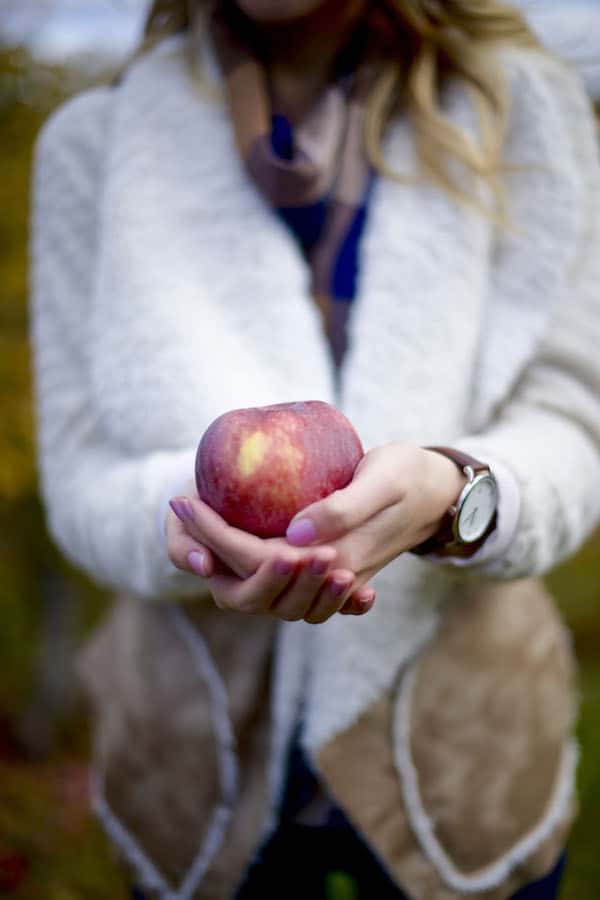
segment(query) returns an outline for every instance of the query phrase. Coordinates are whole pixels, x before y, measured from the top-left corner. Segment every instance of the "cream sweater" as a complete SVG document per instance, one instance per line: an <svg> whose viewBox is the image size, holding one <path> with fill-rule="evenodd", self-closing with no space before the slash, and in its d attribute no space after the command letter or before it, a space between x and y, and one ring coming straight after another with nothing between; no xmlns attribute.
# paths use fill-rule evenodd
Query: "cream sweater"
<svg viewBox="0 0 600 900"><path fill-rule="evenodd" d="M519 50L505 55L514 97L506 159L528 168L507 175L511 208L519 233L503 233L427 184L377 183L362 248L360 290L351 314L351 342L336 394L329 352L307 284L307 274L294 240L257 194L238 162L225 106L203 95L189 79L179 38L174 37L137 62L118 89L99 88L75 97L50 118L38 140L34 182L31 322L41 482L50 531L66 555L101 583L156 599L205 592L202 580L174 569L158 539L157 519L185 472L191 478L197 441L209 423L225 409L316 398L336 403L354 423L367 448L401 438L454 445L511 473L519 485L520 516L511 540L466 569L403 555L375 577L379 600L366 618L334 617L321 627L292 622L281 628L275 683L274 797L278 797L285 749L303 693L306 711L303 741L309 753L354 721L391 683L404 663L433 632L445 597L461 578L513 578L547 571L582 545L600 515L600 174L591 110L576 76L549 59ZM400 119L386 137L385 153L394 169L409 173L415 165L411 127ZM448 115L471 130L474 118L464 92L457 87L445 97Z"/></svg>
<svg viewBox="0 0 600 900"><path fill-rule="evenodd" d="M481 574L506 577L545 571L578 548L598 517L598 374L594 352L598 335L598 162L589 110L576 78L552 63L514 54L509 62L518 87L508 150L511 160L537 167L511 179L511 203L523 234L494 241L489 226L428 188L386 184L375 197L363 255L363 280L352 327L356 339L344 368L341 395L336 398L326 347L306 290L306 275L292 239L246 181L237 161L224 107L201 98L189 83L176 38L138 64L120 89L97 88L68 101L46 124L37 145L32 224L32 334L42 488L52 532L65 553L103 583L149 595L195 592L199 581L177 572L156 550L155 521L163 494L191 473L196 442L211 418L234 406L313 397L335 400L354 420L367 446L398 438L450 441L508 466L518 477L524 502L517 539L502 559L497 554ZM386 142L391 163L405 171L412 161L410 131L400 122ZM463 97L450 99L456 119L470 119Z"/></svg>

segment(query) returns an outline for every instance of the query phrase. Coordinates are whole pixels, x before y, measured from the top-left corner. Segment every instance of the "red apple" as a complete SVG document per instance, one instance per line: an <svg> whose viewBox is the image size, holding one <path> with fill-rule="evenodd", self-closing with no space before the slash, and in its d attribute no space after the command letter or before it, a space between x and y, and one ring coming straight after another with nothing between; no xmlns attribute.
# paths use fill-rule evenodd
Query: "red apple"
<svg viewBox="0 0 600 900"><path fill-rule="evenodd" d="M349 483L363 454L361 442L352 424L339 410L321 400L278 404L264 407L233 410L218 417L209 427L201 439L196 456L196 482L199 496L230 524L262 537L284 536L289 523L298 511Z"/></svg>

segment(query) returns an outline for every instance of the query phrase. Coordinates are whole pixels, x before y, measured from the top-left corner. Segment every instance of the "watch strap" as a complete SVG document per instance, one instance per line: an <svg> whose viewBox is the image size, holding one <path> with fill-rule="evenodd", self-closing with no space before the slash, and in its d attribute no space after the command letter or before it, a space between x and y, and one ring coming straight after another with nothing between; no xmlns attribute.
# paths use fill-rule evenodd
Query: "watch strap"
<svg viewBox="0 0 600 900"><path fill-rule="evenodd" d="M437 452L451 459L463 471L468 466L472 468L475 475L491 470L489 465L473 457L468 454L450 447L442 446L428 446L423 449Z"/></svg>

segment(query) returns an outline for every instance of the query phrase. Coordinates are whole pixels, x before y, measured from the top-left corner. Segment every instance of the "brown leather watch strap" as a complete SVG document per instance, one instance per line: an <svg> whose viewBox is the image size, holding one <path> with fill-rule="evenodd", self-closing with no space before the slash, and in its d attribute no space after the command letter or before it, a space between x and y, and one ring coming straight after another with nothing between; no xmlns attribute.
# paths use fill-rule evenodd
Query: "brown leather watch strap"
<svg viewBox="0 0 600 900"><path fill-rule="evenodd" d="M476 475L489 470L489 466L485 463L463 452L450 447L440 446L426 446L424 449L437 452L448 457L458 465L462 471L467 466L471 467Z"/></svg>

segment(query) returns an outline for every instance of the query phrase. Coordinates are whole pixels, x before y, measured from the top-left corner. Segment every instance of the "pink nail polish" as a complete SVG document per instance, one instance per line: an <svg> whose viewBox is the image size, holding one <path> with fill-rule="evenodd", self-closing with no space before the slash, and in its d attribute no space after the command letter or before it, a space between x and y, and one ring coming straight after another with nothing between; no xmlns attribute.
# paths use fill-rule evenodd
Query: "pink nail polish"
<svg viewBox="0 0 600 900"><path fill-rule="evenodd" d="M169 505L173 511L182 522L189 521L194 521L194 514L190 502L185 498L174 498L169 501Z"/></svg>
<svg viewBox="0 0 600 900"><path fill-rule="evenodd" d="M329 588L330 592L334 597L338 597L342 595L350 586L350 582L346 581L335 581L335 580L330 583Z"/></svg>
<svg viewBox="0 0 600 900"><path fill-rule="evenodd" d="M372 605L375 597L375 591L372 590L362 595L359 602L360 613L367 611Z"/></svg>
<svg viewBox="0 0 600 900"><path fill-rule="evenodd" d="M194 572L202 577L206 577L208 571L207 562L205 554L200 551L191 551L188 555L187 559L188 563Z"/></svg>
<svg viewBox="0 0 600 900"><path fill-rule="evenodd" d="M182 502L184 515L188 521L195 521L195 517L194 512L192 505L188 499L184 498L180 501Z"/></svg>
<svg viewBox="0 0 600 900"><path fill-rule="evenodd" d="M293 571L294 567L294 563L288 560L280 559L275 562L275 570L276 574L283 577L289 575Z"/></svg>
<svg viewBox="0 0 600 900"><path fill-rule="evenodd" d="M185 516L182 504L180 500L175 498L169 500L169 505L172 510L175 514L181 521L185 521Z"/></svg>
<svg viewBox="0 0 600 900"><path fill-rule="evenodd" d="M318 558L313 560L310 564L309 569L310 573L315 576L322 576L327 570L329 565L329 561Z"/></svg>
<svg viewBox="0 0 600 900"><path fill-rule="evenodd" d="M291 543L297 546L306 546L313 542L317 537L316 531L313 523L311 519L305 518L293 522L288 528L286 534L287 540Z"/></svg>

